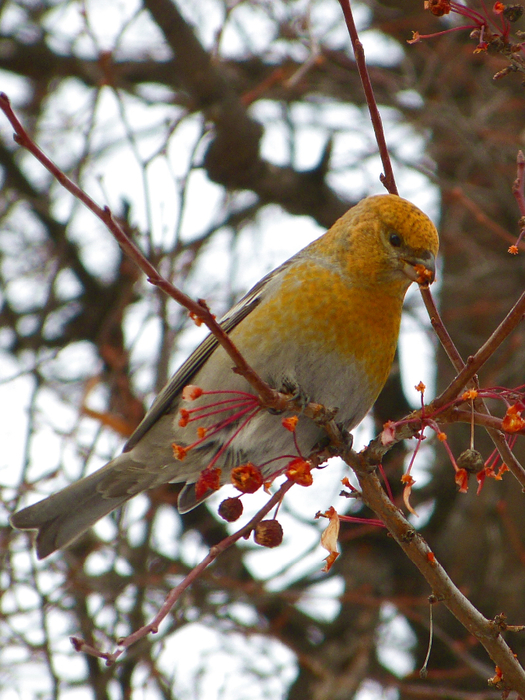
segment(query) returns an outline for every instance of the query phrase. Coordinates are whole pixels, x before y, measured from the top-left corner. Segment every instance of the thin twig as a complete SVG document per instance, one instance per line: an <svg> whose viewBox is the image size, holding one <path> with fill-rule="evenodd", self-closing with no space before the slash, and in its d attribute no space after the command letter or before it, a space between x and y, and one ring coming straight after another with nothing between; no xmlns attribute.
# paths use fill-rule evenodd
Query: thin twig
<svg viewBox="0 0 525 700"><path fill-rule="evenodd" d="M420 286L420 292L429 316L431 324L453 366L458 373L464 368L465 364L459 352L455 346L441 318L436 306L430 290L428 286Z"/></svg>
<svg viewBox="0 0 525 700"><path fill-rule="evenodd" d="M520 149L517 155L517 176L513 184L512 191L517 203L520 213L519 225L520 229L518 237L514 245L509 248L510 253L517 254L518 250L518 246L525 234L525 157L522 151Z"/></svg>
<svg viewBox="0 0 525 700"><path fill-rule="evenodd" d="M500 431L504 433L502 426L503 419L492 415L464 409L456 409L449 413L449 422L455 422L470 423L473 421L475 425ZM525 435L525 430L523 430L512 434L518 434Z"/></svg>
<svg viewBox="0 0 525 700"><path fill-rule="evenodd" d="M368 71L363 46L359 39L352 12L349 0L339 0L345 19L350 36L354 52L356 63L365 95L379 151L383 166L384 172L379 178L389 193L397 195L398 193L390 157L382 124L382 120L379 111Z"/></svg>
<svg viewBox="0 0 525 700"><path fill-rule="evenodd" d="M498 223L490 218L474 200L465 194L461 187L457 186L446 192L444 196L460 203L479 224L483 225L504 241L507 243L515 243L515 237L502 226Z"/></svg>
<svg viewBox="0 0 525 700"><path fill-rule="evenodd" d="M525 157L522 151L519 149L517 157L517 176L512 187L512 192L516 200L520 213L521 217L525 217L525 196L524 192L525 180Z"/></svg>
<svg viewBox="0 0 525 700"><path fill-rule="evenodd" d="M476 372L472 372L473 363L479 352L488 345L490 349L485 352L479 359L485 361L495 350L520 321L520 316L516 309L519 299L515 306L485 344L471 360L470 369L472 376L464 385L460 386L467 372L465 364L447 331L441 319L430 292L428 288L420 287L422 297L430 317L431 323L442 345L458 375L441 396L436 398L426 409L430 414L441 406L445 406L447 402L444 396L450 396L455 392L454 399L464 387L478 388L478 383L475 375L481 364L477 367ZM474 400L474 405L478 412L474 418L477 425L483 425L486 429L502 460L521 485L525 489L525 469L516 458L509 446L501 427L501 419L492 416L484 400L478 398ZM462 421L461 412L457 410L454 412L455 420ZM524 308L523 304L518 308ZM502 324L506 324L502 330Z"/></svg>
<svg viewBox="0 0 525 700"><path fill-rule="evenodd" d="M26 149L47 169L60 184L99 218L111 232L123 250L145 274L149 282L163 291L205 324L234 362L236 370L255 390L266 407L278 410L293 410L294 406L285 395L272 389L247 363L228 335L216 320L203 299L196 301L192 299L159 274L155 267L150 263L140 250L129 238L114 217L108 207L100 207L92 198L70 179L45 155L28 134L15 114L11 107L9 99L5 93L0 93L0 108L9 120L15 132L14 139L17 144ZM317 414L313 405L309 407L311 416Z"/></svg>
<svg viewBox="0 0 525 700"><path fill-rule="evenodd" d="M392 536L423 575L431 587L432 591L438 602L442 602L463 625L482 644L501 671L505 687L515 689L521 696L525 696L525 672L511 650L502 637L498 625L484 617L456 587L423 538L410 524L386 495L376 474L370 473L362 461L361 456L349 450L345 456L357 475L361 489L363 501L383 520Z"/></svg>
<svg viewBox="0 0 525 700"><path fill-rule="evenodd" d="M242 538L247 538L253 529L274 506L280 503L288 490L296 483L289 479L283 483L279 489L246 525L211 548L206 557L185 577L181 583L169 592L163 604L151 622L145 625L126 637L118 640L118 645L114 652L103 652L78 637L71 637L70 640L75 649L96 657L105 659L108 666L112 665L127 648L151 633L156 634L160 624L169 613L182 594L202 573L216 558Z"/></svg>
<svg viewBox="0 0 525 700"><path fill-rule="evenodd" d="M479 370L523 319L525 312L525 291L519 298L507 315L494 331L489 338L474 355L468 358L466 364L456 377L439 397L434 400L431 405L433 409L440 408L456 398L459 394L475 376Z"/></svg>

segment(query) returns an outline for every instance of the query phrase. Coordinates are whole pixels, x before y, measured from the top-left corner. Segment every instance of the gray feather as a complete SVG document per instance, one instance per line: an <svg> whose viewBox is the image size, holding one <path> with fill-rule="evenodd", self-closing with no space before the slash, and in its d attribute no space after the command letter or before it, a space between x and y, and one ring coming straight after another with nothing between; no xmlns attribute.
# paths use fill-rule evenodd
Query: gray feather
<svg viewBox="0 0 525 700"><path fill-rule="evenodd" d="M125 455L120 455L102 469L47 498L12 515L10 521L14 528L26 530L38 530L36 541L37 556L40 560L54 551L68 545L101 518L120 506L135 494L131 493L113 497L109 497L99 491L99 486L109 472L113 470L116 462L129 461Z"/></svg>

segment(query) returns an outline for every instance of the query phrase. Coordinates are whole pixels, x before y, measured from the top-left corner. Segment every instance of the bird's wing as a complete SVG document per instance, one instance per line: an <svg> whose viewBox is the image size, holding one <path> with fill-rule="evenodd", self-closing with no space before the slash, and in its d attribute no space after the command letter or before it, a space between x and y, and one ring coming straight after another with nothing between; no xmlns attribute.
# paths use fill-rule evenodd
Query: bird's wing
<svg viewBox="0 0 525 700"><path fill-rule="evenodd" d="M163 415L169 412L173 401L201 368L218 346L218 342L215 336L210 333L180 367L157 397L146 415L126 443L123 450L125 452L130 451L156 422ZM228 333L233 329L260 304L271 281L292 264L295 258L290 259L264 277L220 319L220 325Z"/></svg>

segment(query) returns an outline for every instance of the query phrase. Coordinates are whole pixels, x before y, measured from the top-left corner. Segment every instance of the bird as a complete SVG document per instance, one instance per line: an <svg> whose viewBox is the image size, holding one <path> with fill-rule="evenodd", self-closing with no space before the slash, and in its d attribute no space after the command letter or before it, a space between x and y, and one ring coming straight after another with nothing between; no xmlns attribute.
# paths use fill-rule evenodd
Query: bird
<svg viewBox="0 0 525 700"><path fill-rule="evenodd" d="M219 321L249 364L271 387L337 411L336 422L347 432L356 427L369 411L389 376L396 349L404 297L412 281L427 285L434 280L439 241L435 225L417 206L395 194L369 195L351 208L325 233L263 278ZM257 469L266 482L282 471L291 460L308 456L325 437L324 428L302 413L280 413L262 408L249 382L232 370L232 360L211 333L178 369L124 446L123 452L99 470L11 516L12 527L23 530L37 530L36 549L39 560L68 545L98 521L137 494L167 483L183 483L178 499L178 512L188 512L230 479L235 469L247 464ZM293 414L298 418L294 431L285 429L282 421Z"/></svg>

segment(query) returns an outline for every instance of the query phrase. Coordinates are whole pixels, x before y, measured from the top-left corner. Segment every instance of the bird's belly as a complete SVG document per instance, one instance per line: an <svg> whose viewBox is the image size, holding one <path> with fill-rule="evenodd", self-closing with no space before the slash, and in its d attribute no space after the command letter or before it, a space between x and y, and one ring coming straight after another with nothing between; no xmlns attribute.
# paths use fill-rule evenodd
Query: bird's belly
<svg viewBox="0 0 525 700"><path fill-rule="evenodd" d="M255 397L251 400L244 392L253 393L245 380L231 372L231 360L217 356L214 363L196 376L196 383L203 389L221 393L206 395L193 402L183 402L186 408L202 408L194 415L203 417L182 430L178 425L178 416L172 416L173 433L187 445L199 440L198 427L207 429L206 436L186 458L187 462L181 465L181 471L185 471L193 463L201 469L213 460L214 466L225 470L249 461L261 468L266 476L283 468L290 459L299 456L306 457L325 434L324 430L311 419L299 413L295 437L283 424L283 420L293 414L287 413L276 415L258 407ZM314 356L294 344L287 347L285 342L269 356L265 358L264 369L253 362L254 367L271 386L280 390L298 390L301 399L322 404L327 408L336 410L336 421L349 429L355 427L364 417L375 397L376 389L371 387L366 375L356 364L341 360L337 352ZM237 400L236 407L231 409L219 402ZM246 358L250 363L250 353L245 351Z"/></svg>

